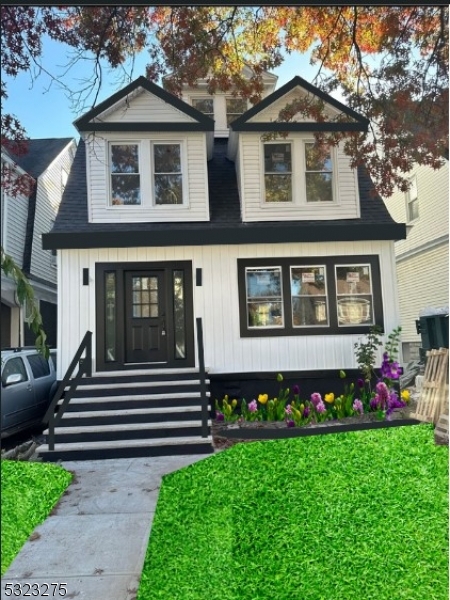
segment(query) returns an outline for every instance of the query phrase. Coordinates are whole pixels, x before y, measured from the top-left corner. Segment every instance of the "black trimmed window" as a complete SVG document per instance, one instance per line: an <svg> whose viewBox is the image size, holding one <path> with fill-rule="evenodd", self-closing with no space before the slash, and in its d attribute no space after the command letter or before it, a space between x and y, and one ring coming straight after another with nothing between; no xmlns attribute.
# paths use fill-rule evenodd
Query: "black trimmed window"
<svg viewBox="0 0 450 600"><path fill-rule="evenodd" d="M365 333L375 324L383 328L384 324L380 270L378 256L372 255L356 256L258 259L238 259L238 272L240 329L241 337L314 335Z"/></svg>

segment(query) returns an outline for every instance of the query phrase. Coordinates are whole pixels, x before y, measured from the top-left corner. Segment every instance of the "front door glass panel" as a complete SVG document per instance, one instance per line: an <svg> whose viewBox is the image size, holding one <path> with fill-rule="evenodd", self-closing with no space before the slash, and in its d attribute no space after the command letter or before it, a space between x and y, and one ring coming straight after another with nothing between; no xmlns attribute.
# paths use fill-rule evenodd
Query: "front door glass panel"
<svg viewBox="0 0 450 600"><path fill-rule="evenodd" d="M158 277L145 277L139 276L137 277L132 277L132 308L133 318L156 318L159 316L158 295Z"/></svg>

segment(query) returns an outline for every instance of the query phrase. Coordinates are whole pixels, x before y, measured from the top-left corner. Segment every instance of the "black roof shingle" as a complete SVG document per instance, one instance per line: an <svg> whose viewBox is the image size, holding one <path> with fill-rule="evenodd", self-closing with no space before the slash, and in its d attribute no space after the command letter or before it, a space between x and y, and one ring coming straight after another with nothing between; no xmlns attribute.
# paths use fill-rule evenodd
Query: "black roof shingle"
<svg viewBox="0 0 450 600"><path fill-rule="evenodd" d="M53 161L74 138L48 138L46 139L33 139L27 140L27 152L23 154L17 155L10 150L7 152L20 167L34 178L37 179Z"/></svg>
<svg viewBox="0 0 450 600"><path fill-rule="evenodd" d="M381 197L374 193L373 183L364 168L358 168L361 214L360 219L291 221L242 223L236 174L234 164L226 158L227 139L216 139L213 158L208 163L208 172L210 215L210 222L126 223L89 223L86 178L86 154L84 141L80 140L56 221L52 232L44 236L44 248L74 248L151 246L287 242L294 241L334 241L384 239L389 240L406 238L406 226L393 221Z"/></svg>

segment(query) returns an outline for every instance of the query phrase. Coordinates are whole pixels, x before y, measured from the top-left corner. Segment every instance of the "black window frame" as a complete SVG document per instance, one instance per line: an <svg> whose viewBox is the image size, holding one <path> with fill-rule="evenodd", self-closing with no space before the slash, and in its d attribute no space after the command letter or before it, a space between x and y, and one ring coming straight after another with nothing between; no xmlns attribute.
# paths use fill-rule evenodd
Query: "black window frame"
<svg viewBox="0 0 450 600"><path fill-rule="evenodd" d="M238 292L240 327L240 337L265 337L319 335L339 335L366 334L375 324L384 332L383 298L380 267L378 255L343 255L330 257L316 256L273 258L237 259L238 273ZM270 328L248 328L247 323L246 288L246 267L270 267L281 266L283 307L285 317L284 327ZM319 264L324 265L326 274L329 317L329 326L294 327L292 321L292 306L290 268L297 266L307 266L313 264ZM338 326L338 322L336 282L335 277L335 265L352 265L355 264L367 264L371 267L374 324Z"/></svg>

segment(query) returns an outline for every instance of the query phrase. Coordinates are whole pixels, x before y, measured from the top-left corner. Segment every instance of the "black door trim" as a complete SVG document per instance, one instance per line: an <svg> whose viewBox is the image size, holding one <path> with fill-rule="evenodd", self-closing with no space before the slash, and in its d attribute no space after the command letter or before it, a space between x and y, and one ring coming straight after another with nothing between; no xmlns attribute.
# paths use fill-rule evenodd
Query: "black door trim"
<svg viewBox="0 0 450 600"><path fill-rule="evenodd" d="M194 325L193 296L193 272L192 261L166 261L162 262L122 262L96 263L95 269L96 303L96 371L105 371L166 368L182 368L195 366ZM124 278L126 271L165 271L165 290L167 301L167 310L166 331L167 335L168 359L164 365L156 363L146 363L141 366L134 364L130 365L125 362L125 285ZM173 282L173 271L184 270L185 296L186 359L175 359L175 350L173 320L174 310L172 282ZM109 272L116 272L116 360L107 363L105 359L105 275Z"/></svg>

